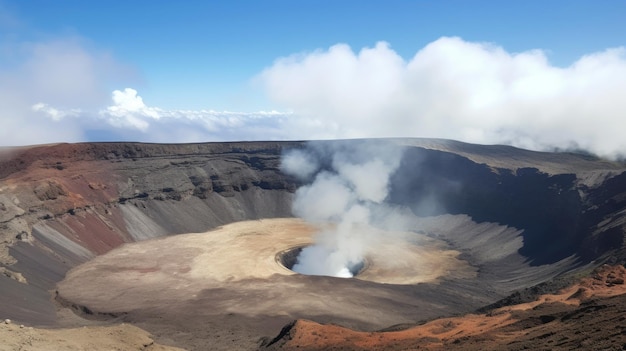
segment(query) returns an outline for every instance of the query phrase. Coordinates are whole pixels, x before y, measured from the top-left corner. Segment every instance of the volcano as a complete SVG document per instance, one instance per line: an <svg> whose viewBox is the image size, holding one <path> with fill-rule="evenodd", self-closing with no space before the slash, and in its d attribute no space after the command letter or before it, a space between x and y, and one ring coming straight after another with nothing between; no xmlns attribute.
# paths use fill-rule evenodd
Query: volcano
<svg viewBox="0 0 626 351"><path fill-rule="evenodd" d="M347 349L468 346L481 350L481 337L502 349L548 347L584 347L601 339L606 347L621 347L626 343L624 331L615 329L626 305L626 296L617 288L625 284L619 268L626 262L626 164L584 154L537 152L506 146L489 146L434 139L378 139L403 149L399 167L391 176L387 201L404 214L404 227L395 231L379 229L385 238L350 279L297 274L291 270L301 249L312 244L320 223L306 223L292 216L294 194L304 181L281 172L281 154L313 144L355 147L369 140L298 142L250 142L183 144L104 143L60 144L0 149L0 317L48 333L50 328L94 326L141 331L159 343L191 350L272 349L316 349L309 335L314 331L324 343L317 349ZM518 332L541 324L555 334L516 338L464 332L433 345L420 342L420 337L437 338L438 333L408 335L405 331L420 325L435 325L449 331L473 318L454 320L444 318L511 313L512 322L497 325ZM568 298L556 297L579 279L594 279L617 293L600 297L572 290ZM532 312L504 312L502 308L530 302L547 294L554 297L548 305L534 305ZM23 329L3 327L0 332L15 336ZM362 341L366 334L386 342L382 344ZM336 335L354 335L352 344ZM593 321L595 330L584 329Z"/></svg>

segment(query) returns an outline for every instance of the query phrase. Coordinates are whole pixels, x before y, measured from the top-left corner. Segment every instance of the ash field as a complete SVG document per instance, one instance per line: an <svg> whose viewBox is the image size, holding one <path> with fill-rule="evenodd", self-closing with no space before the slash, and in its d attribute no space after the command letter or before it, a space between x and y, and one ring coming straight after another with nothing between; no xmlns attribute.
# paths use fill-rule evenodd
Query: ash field
<svg viewBox="0 0 626 351"><path fill-rule="evenodd" d="M487 146L432 139L378 139L304 142L257 142L178 144L108 143L60 144L0 149L0 318L11 320L0 327L0 337L8 341L0 350L39 349L222 350L287 349L554 349L597 348L621 350L626 345L624 280L626 211L626 164L582 154L534 152L507 146Z"/></svg>

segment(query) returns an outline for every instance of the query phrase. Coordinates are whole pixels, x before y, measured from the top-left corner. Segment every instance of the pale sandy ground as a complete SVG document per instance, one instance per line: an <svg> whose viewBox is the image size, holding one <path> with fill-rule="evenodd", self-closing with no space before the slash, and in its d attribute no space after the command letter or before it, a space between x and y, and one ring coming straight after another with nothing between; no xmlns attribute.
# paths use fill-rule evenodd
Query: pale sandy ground
<svg viewBox="0 0 626 351"><path fill-rule="evenodd" d="M71 270L57 287L59 296L68 303L86 307L95 312L123 314L129 312L136 321L165 315L206 324L210 321L214 324L231 315L244 321L277 320L283 325L291 320L304 317L326 320L341 321L345 325L366 326L371 329L413 321L416 313L404 311L406 305L413 306L411 295L403 296L401 303L396 301L387 283L412 285L423 282L436 282L453 271L470 279L476 275L475 268L459 258L459 252L449 249L443 241L415 233L397 232L378 233L370 237L382 238L367 255L367 269L354 280L313 278L300 276L282 266L277 259L277 252L312 243L317 229L299 219L285 218L239 222L230 224L209 232L179 235L124 245ZM249 332L236 326L207 325L202 331L205 338L232 332L248 334L235 337L250 343L250 348L257 344L260 336L271 335L280 330L280 326L273 326L266 322L266 326L254 324L254 330ZM200 331L185 331L195 336ZM195 328L195 322L185 328Z"/></svg>
<svg viewBox="0 0 626 351"><path fill-rule="evenodd" d="M59 296L69 301L98 311L121 312L196 298L203 290L220 288L229 289L255 289L254 294L259 295L258 289L276 294L274 301L282 301L281 309L294 298L286 287L273 284L277 276L291 276L295 274L277 262L276 254L287 249L312 243L317 229L297 218L236 222L206 233L187 234L128 244L109 252L71 270L58 285ZM416 233L411 233L412 242L406 241L407 233L399 232L386 232L372 237L382 238L367 255L368 268L357 279L379 283L410 284L433 282L452 271L472 278L476 271L464 261L458 259L459 252L447 249L445 243ZM223 310L245 314L261 314L276 310L275 303L264 310L256 303L248 309L240 302L235 306L229 306ZM266 283L237 287L236 283L248 281L252 279L264 279Z"/></svg>
<svg viewBox="0 0 626 351"><path fill-rule="evenodd" d="M212 304L213 313L223 314L236 309L238 313L262 314L279 306L287 309L303 303L300 298L292 303L283 283L273 286L270 282L278 276L288 277L295 274L276 261L276 253L292 247L311 244L317 229L297 219L270 219L235 223L205 233L189 234L125 245L74 269L58 287L64 298L108 311L117 309L121 311L143 306L168 305L175 301L193 298L203 289L219 287L226 288L240 281L245 283L238 288L274 291L280 304L267 307L255 299L253 306L238 300L234 302L226 299L223 306ZM380 333L356 332L348 329L301 320L295 329L292 342L304 346L310 343L336 345L349 341L362 347L371 348L381 347L399 340L432 340L432 345L440 345L448 339L474 336L515 323L514 311L531 309L542 303L553 302L576 304L593 296L609 296L626 293L626 287L623 283L626 272L622 266L621 270L599 271L600 279L589 278L574 286L555 294L541 296L536 302L502 308L485 315L468 315L461 317L438 319L417 327L401 331ZM357 279L405 284L434 281L454 270L465 270L468 277L475 273L458 258L458 252L447 249L443 243L428 237L411 234L412 242L406 241L406 233L398 232L375 236L385 238L367 258L369 266ZM130 324L96 325L63 329L40 329L2 323L0 327L0 351L12 350L177 350L154 342L149 333ZM401 258L406 265L390 266L388 257ZM267 284L246 285L250 279L268 280ZM605 282L614 278L622 283L609 286ZM514 337L515 332L498 336L503 339ZM341 308L330 304L329 311ZM73 321L70 326L78 325L79 321Z"/></svg>
<svg viewBox="0 0 626 351"><path fill-rule="evenodd" d="M0 351L46 351L95 350L110 351L114 350L125 351L137 350L148 351L173 351L182 349L160 345L154 342L146 331L128 324L121 324L109 326L94 326L64 329L41 329L17 325L12 322L8 324L3 320L0 324Z"/></svg>
<svg viewBox="0 0 626 351"><path fill-rule="evenodd" d="M254 278L268 278L275 274L290 275L296 274L286 269L276 262L276 254L289 248L311 244L318 229L297 218L281 218L236 222L205 233L184 234L153 240L127 244L70 271L59 287L62 292L70 281L105 268L120 276L115 278L116 283L126 280L152 282L161 278L166 279L185 280L189 284L193 282L226 282ZM376 238L376 242L370 243L371 250L367 253L368 269L359 275L358 279L382 283L411 284L434 281L453 270L457 271L465 267L466 263L458 259L460 252L446 249L446 243L416 233L396 232L386 232L368 227L370 234L363 237ZM117 270L110 269L111 265L117 266Z"/></svg>

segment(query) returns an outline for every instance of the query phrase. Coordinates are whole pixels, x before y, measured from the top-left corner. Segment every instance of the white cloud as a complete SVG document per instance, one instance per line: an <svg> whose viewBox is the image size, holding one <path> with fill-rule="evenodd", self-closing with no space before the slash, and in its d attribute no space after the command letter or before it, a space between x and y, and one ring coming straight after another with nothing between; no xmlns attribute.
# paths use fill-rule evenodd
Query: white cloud
<svg viewBox="0 0 626 351"><path fill-rule="evenodd" d="M78 38L67 38L45 42L3 46L13 59L0 63L0 141L6 145L89 140L92 131L105 135L99 140L126 140L156 142L185 142L246 140L320 139L370 137L428 137L447 138L478 143L504 143L532 149L581 148L607 157L624 156L626 140L622 135L626 122L622 115L626 108L626 48L616 48L586 55L568 67L554 67L540 49L512 54L493 44L467 42L458 38L442 38L427 45L408 60L403 59L384 41L355 53L348 45L339 44L327 49L279 59L256 77L269 98L281 111L240 112L205 110L171 110L160 108L157 102L144 101L135 89L115 90L111 96L111 85L119 86L127 69L105 53L95 51Z"/></svg>
<svg viewBox="0 0 626 351"><path fill-rule="evenodd" d="M116 89L112 94L112 105L98 112L98 117L104 120L111 126L133 132L141 132L136 135L136 140L160 142L180 142L226 140L236 140L283 139L287 137L280 128L281 120L290 114L276 111L262 111L249 113L241 112L202 110L169 110L147 106L136 90L131 88L127 88L122 91Z"/></svg>
<svg viewBox="0 0 626 351"><path fill-rule="evenodd" d="M48 105L44 103L38 103L32 106L32 110L37 112L41 112L45 114L49 117L54 121L60 121L67 117L76 117L80 115L81 111L77 109L73 109L62 111Z"/></svg>
<svg viewBox="0 0 626 351"><path fill-rule="evenodd" d="M155 142L189 142L234 140L285 139L289 137L281 126L288 114L272 111L246 113L206 110L168 110L146 103L135 89L113 90L113 87L127 86L137 75L133 69L116 61L110 53L99 49L96 45L78 36L48 36L47 40L32 41L24 40L21 35L29 30L7 11L0 11L0 27L12 31L11 35L0 37L0 146L98 140L114 141L119 140Z"/></svg>
<svg viewBox="0 0 626 351"><path fill-rule="evenodd" d="M79 38L70 37L46 42L24 43L15 49L20 51L23 61L17 68L16 72L19 76L16 82L20 88L27 92L30 99L45 102L66 108L94 108L106 102L107 96L109 92L108 83L116 79L123 67L112 59L108 53L87 49L89 45Z"/></svg>
<svg viewBox="0 0 626 351"><path fill-rule="evenodd" d="M622 97L626 89L626 48L616 48L584 56L570 66L563 68L552 66L542 51L535 50L519 53L508 53L503 48L490 44L466 42L459 38L444 37L424 47L411 60L405 61L384 42L356 53L342 43L326 50L279 59L258 77L266 90L268 97L302 118L284 125L297 135L304 127L310 138L378 137L397 136L447 138L479 143L507 143L534 149L579 147L604 156L624 155L626 140L622 134L626 124L623 113L626 109L626 100Z"/></svg>
<svg viewBox="0 0 626 351"><path fill-rule="evenodd" d="M114 61L108 54L89 49L81 39L72 37L40 42L1 41L0 45L6 60L0 62L0 145L11 145L36 144L66 141L81 141L85 140L84 131L90 127L90 121L82 118L82 111L89 111L105 104L108 98L108 83L116 78L125 68Z"/></svg>
<svg viewBox="0 0 626 351"><path fill-rule="evenodd" d="M252 113L204 110L167 110L147 105L135 89L116 90L111 94L108 86L113 82L123 81L128 69L123 65L117 63L108 54L95 51L78 38L66 38L46 42L13 44L3 43L13 59L9 61L0 61L0 146L68 142L88 141L94 133L99 135L98 140L121 140L155 142L190 142L259 139L284 139L288 137L279 126L286 114L275 111L263 111Z"/></svg>
<svg viewBox="0 0 626 351"><path fill-rule="evenodd" d="M115 90L112 95L113 104L99 113L105 117L111 125L124 128L134 128L144 132L149 128L149 123L146 119L160 119L160 110L155 108L150 108L145 105L142 98L137 95L137 91L127 87L124 91Z"/></svg>

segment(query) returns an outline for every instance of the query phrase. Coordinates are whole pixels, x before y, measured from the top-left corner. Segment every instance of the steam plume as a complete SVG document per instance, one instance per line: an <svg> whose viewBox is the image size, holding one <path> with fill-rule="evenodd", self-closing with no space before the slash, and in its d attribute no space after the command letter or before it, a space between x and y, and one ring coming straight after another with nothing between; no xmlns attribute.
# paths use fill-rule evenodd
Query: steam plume
<svg viewBox="0 0 626 351"><path fill-rule="evenodd" d="M385 207L385 201L388 195L390 177L399 166L401 154L400 148L381 142L358 142L352 141L320 145L311 142L306 150L294 150L285 154L282 163L282 170L310 183L297 190L293 206L294 214L323 228L317 235L315 244L303 249L293 270L302 274L344 277L351 277L378 239L373 230L375 226L375 213Z"/></svg>

